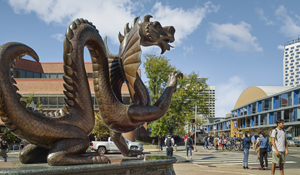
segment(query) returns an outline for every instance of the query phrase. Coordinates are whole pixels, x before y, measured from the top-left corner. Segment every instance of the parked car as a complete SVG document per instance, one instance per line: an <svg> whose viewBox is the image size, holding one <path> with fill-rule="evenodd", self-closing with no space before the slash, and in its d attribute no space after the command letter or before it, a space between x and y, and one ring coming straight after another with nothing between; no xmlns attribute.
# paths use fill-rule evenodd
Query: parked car
<svg viewBox="0 0 300 175"><path fill-rule="evenodd" d="M120 152L120 151L112 140L110 136L108 139L108 141L92 141L90 145L90 147L91 149L99 152L99 154L104 154L108 152ZM127 145L129 149L136 150L144 151L143 150L143 144L139 142L133 142L125 138L124 138Z"/></svg>
<svg viewBox="0 0 300 175"><path fill-rule="evenodd" d="M287 137L287 140L288 146L295 146L299 147L300 145L300 140L296 139L292 137Z"/></svg>

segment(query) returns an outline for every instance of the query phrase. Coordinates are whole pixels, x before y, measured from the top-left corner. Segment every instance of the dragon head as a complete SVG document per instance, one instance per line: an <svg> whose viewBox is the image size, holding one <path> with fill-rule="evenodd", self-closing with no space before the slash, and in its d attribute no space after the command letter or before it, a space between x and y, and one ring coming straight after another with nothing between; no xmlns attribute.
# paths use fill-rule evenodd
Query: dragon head
<svg viewBox="0 0 300 175"><path fill-rule="evenodd" d="M175 29L173 26L169 26L163 27L161 25L158 21L150 22L151 15L146 15L143 19L143 20L140 24L139 23L140 27L139 33L141 38L140 43L143 46L149 46L156 45L160 47L162 51L161 52L162 55L166 50L170 50L171 45L168 44L171 43L175 41L174 35L175 31Z"/></svg>
<svg viewBox="0 0 300 175"><path fill-rule="evenodd" d="M170 50L170 47L174 47L168 44L171 43L175 41L174 35L175 31L175 29L173 26L169 26L163 27L161 25L158 21L150 22L151 15L146 15L143 19L141 23L137 25L139 25L139 33L140 41L140 45L145 46L151 46L156 45L160 47L162 51L161 52L162 55L166 50ZM120 33L119 32L119 37L120 43L126 42L127 41L126 36L129 35L132 30L133 27L129 28L129 24L128 22L125 26L124 32L124 36ZM133 22L133 26L138 22L139 17L136 17Z"/></svg>

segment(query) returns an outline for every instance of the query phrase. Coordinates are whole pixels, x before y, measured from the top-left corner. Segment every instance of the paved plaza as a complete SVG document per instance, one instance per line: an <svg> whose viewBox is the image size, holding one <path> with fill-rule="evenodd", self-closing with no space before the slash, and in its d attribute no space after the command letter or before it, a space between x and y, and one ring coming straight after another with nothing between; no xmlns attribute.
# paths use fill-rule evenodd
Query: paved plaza
<svg viewBox="0 0 300 175"><path fill-rule="evenodd" d="M186 159L186 152L183 146L178 146L178 151L172 155L178 159L177 163L174 164L174 168L177 175L267 175L271 174L271 170L259 170L259 161L256 160L256 153L252 150L250 151L249 160L249 166L250 170L242 170L243 152L241 151L229 151L211 150L203 149L202 146L197 146L198 149L197 152L193 152L192 159ZM300 170L299 164L300 160L300 148L294 147L289 147L290 154L287 156L287 160L285 166L285 175L297 175ZM13 164L18 162L18 151L10 151L8 154L8 163L4 163L2 158L0 161L0 167L3 167L9 164ZM159 155L166 155L165 150L161 151L154 149L146 149L144 154ZM112 159L118 158L123 156L120 154L105 154ZM268 157L269 167L271 167L271 157ZM280 168L276 168L276 174L280 174L279 169Z"/></svg>

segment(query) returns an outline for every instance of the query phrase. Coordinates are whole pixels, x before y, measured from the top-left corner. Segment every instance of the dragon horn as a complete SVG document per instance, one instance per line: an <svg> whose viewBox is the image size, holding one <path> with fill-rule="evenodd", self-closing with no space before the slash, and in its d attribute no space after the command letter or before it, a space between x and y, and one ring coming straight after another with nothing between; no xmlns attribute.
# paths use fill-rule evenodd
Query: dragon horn
<svg viewBox="0 0 300 175"><path fill-rule="evenodd" d="M139 19L139 17L136 17L133 22L132 27L132 29L135 24Z"/></svg>
<svg viewBox="0 0 300 175"><path fill-rule="evenodd" d="M130 32L129 24L128 22L125 26L124 31L124 35L125 35Z"/></svg>
<svg viewBox="0 0 300 175"><path fill-rule="evenodd" d="M118 38L119 38L120 43L122 43L124 39L124 36L119 32Z"/></svg>
<svg viewBox="0 0 300 175"><path fill-rule="evenodd" d="M144 16L142 23L143 22L150 22L150 18L152 18L152 16L151 15L148 15Z"/></svg>

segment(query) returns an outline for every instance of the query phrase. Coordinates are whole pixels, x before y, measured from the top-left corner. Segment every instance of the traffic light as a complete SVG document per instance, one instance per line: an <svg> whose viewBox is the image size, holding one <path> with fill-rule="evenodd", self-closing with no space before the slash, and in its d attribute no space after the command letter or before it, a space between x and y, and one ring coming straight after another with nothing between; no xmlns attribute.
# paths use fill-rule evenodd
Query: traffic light
<svg viewBox="0 0 300 175"><path fill-rule="evenodd" d="M195 119L191 119L191 123L195 123Z"/></svg>

